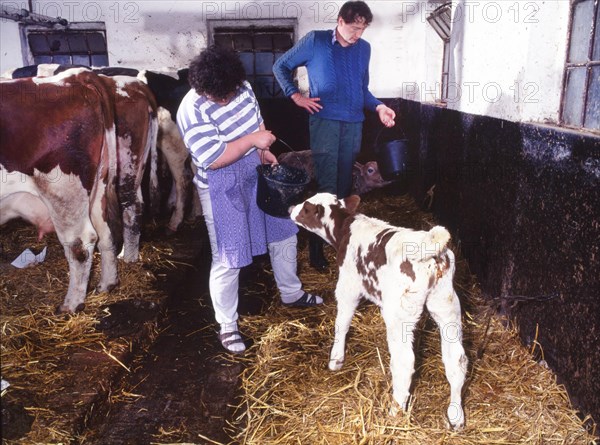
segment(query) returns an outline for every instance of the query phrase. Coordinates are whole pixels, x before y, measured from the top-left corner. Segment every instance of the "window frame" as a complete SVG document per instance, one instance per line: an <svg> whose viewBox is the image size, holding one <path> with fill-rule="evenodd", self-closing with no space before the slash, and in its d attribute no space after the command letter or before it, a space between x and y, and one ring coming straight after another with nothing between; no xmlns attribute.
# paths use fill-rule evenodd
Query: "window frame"
<svg viewBox="0 0 600 445"><path fill-rule="evenodd" d="M450 0L439 5L427 16L426 20L436 33L442 40L443 44L442 59L442 66L440 90L440 104L447 104L449 92L449 70L451 62L450 42L452 26L452 8L453 4ZM442 15L448 11L448 23L444 22Z"/></svg>
<svg viewBox="0 0 600 445"><path fill-rule="evenodd" d="M110 61L108 47L108 43L105 22L72 22L66 27L50 27L31 24L19 24L19 29L21 41L22 56L25 65L32 65L36 64L35 58L36 56L31 50L29 37L32 35L47 34L79 34L98 33L102 35L106 49L105 52L91 52L88 49L88 53L74 51L67 54L73 62L73 55L87 55L89 62L89 66L92 66L92 55L106 56L106 66L109 66Z"/></svg>
<svg viewBox="0 0 600 445"><path fill-rule="evenodd" d="M297 29L298 23L296 19L267 19L245 20L230 20L212 19L207 21L208 39L208 45L215 44L215 34L224 33L240 33L256 34L267 31L275 31L279 30L291 33L291 49L297 40ZM280 98L284 97L272 72L265 74L257 74L255 71L247 74L258 99L263 99ZM271 81L274 86L273 93L267 94L263 94L262 88L257 88L257 84L251 78L259 78L271 77ZM261 53L276 55L273 47L268 51L255 51L253 47L251 51L239 51L240 53L251 52L256 55ZM256 56L253 56L253 66L256 70ZM275 85L278 90L275 95Z"/></svg>
<svg viewBox="0 0 600 445"><path fill-rule="evenodd" d="M593 77L592 75L594 67L600 67L600 54L597 54L598 60L593 60L594 42L600 32L600 24L597 20L600 10L600 0L593 0L593 11L591 23L592 28L589 34L587 61L583 62L570 62L569 59L573 34L574 18L576 5L583 2L585 0L571 0L570 5L568 29L568 35L562 84L559 117L559 122L561 126L570 128L598 133L600 132L600 128L585 127L588 109L588 105L590 90L592 86ZM575 68L585 68L585 78L583 94L583 102L579 114L581 124L579 125L567 122L565 115L567 111L567 91L569 74Z"/></svg>

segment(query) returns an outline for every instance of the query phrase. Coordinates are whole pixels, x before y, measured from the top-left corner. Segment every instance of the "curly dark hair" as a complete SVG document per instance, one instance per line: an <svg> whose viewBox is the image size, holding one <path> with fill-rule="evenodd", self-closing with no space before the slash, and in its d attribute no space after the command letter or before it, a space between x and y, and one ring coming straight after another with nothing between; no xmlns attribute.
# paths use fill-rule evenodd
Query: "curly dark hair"
<svg viewBox="0 0 600 445"><path fill-rule="evenodd" d="M216 99L223 99L240 87L246 78L246 74L242 63L238 53L232 49L215 45L211 45L204 50L196 57L192 61L189 68L189 82L191 86L198 94L211 96Z"/></svg>
<svg viewBox="0 0 600 445"><path fill-rule="evenodd" d="M354 23L363 19L366 25L369 25L373 19L373 15L368 5L363 1L349 1L344 3L340 9L338 16L342 18L345 23Z"/></svg>

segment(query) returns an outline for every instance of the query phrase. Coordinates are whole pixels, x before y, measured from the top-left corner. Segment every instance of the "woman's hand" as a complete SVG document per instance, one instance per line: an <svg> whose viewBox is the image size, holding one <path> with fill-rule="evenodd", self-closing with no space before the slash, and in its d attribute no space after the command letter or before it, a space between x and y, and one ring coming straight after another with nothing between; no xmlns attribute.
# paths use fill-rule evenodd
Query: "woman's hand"
<svg viewBox="0 0 600 445"><path fill-rule="evenodd" d="M321 99L317 97L315 98L308 98L303 96L299 93L295 93L290 96L294 103L298 106L307 110L310 114L314 114L315 112L319 112L323 107L318 103Z"/></svg>
<svg viewBox="0 0 600 445"><path fill-rule="evenodd" d="M259 154L261 161L262 164L269 164L273 165L278 163L276 156L271 152L267 150L259 150Z"/></svg>
<svg viewBox="0 0 600 445"><path fill-rule="evenodd" d="M383 104L377 105L376 111L378 114L379 118L383 125L389 128L395 125L395 121L394 120L396 116L395 112L390 108Z"/></svg>
<svg viewBox="0 0 600 445"><path fill-rule="evenodd" d="M271 131L267 130L260 130L252 133L253 141L253 146L259 149L264 150L269 150L270 146L275 142L276 138Z"/></svg>

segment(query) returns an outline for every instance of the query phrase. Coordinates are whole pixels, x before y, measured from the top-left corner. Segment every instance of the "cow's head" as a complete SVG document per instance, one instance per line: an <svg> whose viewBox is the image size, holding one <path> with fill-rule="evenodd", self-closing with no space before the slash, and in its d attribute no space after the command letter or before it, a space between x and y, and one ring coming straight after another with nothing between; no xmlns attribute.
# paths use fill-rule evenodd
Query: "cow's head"
<svg viewBox="0 0 600 445"><path fill-rule="evenodd" d="M341 200L332 194L328 193L318 193L302 203L290 208L290 215L292 220L300 226L318 235L330 244L334 245L340 238L340 231L344 225L344 221L350 216L354 215L358 206L360 199L358 195L353 195L347 198Z"/></svg>

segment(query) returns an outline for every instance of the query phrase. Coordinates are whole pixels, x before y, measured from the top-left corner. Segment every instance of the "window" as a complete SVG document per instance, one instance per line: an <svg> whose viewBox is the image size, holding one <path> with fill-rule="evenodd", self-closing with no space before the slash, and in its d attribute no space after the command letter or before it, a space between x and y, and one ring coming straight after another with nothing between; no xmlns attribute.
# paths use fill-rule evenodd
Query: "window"
<svg viewBox="0 0 600 445"><path fill-rule="evenodd" d="M84 24L70 23L68 29L60 30L51 30L36 26L22 25L22 33L29 49L29 64L51 63L83 65L88 66L109 66L105 29L103 24Z"/></svg>
<svg viewBox="0 0 600 445"><path fill-rule="evenodd" d="M239 52L243 64L249 81L252 85L254 92L258 98L269 98L282 97L283 94L272 72L272 67L274 63L282 54L293 46L294 29L290 27L252 27L243 28L231 27L215 27L213 31L213 39L215 44L232 48Z"/></svg>
<svg viewBox="0 0 600 445"><path fill-rule="evenodd" d="M576 0L572 2L569 45L564 76L564 85L561 108L561 122L566 125L581 128L585 128L596 131L600 130L600 31L598 27L600 23L600 13L599 0Z"/></svg>
<svg viewBox="0 0 600 445"><path fill-rule="evenodd" d="M442 102L446 103L448 98L449 80L450 54L451 17L451 3L445 3L434 10L427 18L428 23L432 26L438 35L443 41L443 52L442 75L440 98Z"/></svg>

